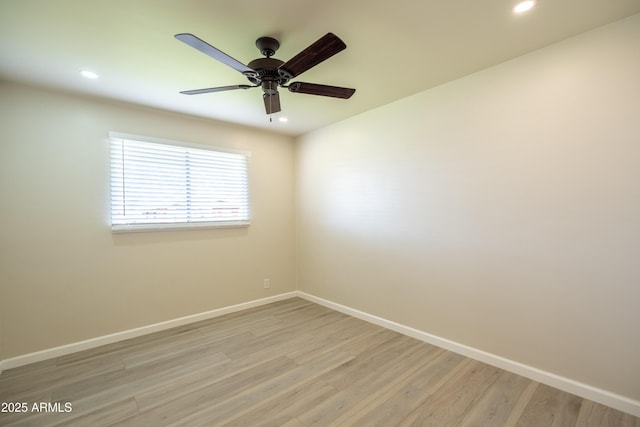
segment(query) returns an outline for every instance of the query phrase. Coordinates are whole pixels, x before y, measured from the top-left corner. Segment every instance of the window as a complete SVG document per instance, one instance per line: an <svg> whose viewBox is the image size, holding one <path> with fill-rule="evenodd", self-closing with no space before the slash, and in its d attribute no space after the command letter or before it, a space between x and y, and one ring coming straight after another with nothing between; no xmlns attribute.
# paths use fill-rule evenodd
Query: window
<svg viewBox="0 0 640 427"><path fill-rule="evenodd" d="M190 144L122 134L111 132L110 137L111 219L112 231L129 231L157 229L249 226L248 171L248 153L237 152Z"/></svg>

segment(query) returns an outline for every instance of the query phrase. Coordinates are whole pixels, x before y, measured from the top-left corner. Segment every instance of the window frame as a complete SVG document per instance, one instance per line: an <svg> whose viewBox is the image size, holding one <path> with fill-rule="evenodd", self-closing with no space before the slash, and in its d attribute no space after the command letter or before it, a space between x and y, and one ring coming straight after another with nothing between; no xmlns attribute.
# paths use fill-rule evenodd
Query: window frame
<svg viewBox="0 0 640 427"><path fill-rule="evenodd" d="M251 222L251 195L249 181L249 161L251 157L251 153L246 151L216 146L138 135L120 132L110 131L108 135L109 153L109 221L112 233L121 233L155 231L182 230L226 228L245 228L250 226ZM170 146L242 155L246 158L246 199L247 220L237 220L168 222L113 224L113 192L111 146L114 140L128 140L145 143L161 144Z"/></svg>

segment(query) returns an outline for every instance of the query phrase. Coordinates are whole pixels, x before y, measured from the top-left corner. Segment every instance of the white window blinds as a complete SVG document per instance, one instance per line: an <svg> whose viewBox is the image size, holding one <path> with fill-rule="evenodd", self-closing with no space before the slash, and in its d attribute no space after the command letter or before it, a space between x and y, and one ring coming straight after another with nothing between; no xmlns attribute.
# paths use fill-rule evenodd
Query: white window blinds
<svg viewBox="0 0 640 427"><path fill-rule="evenodd" d="M249 226L248 153L222 151L204 146L196 146L184 143L167 142L153 138L139 137L110 133L111 218L112 231L129 231L153 229L234 226Z"/></svg>

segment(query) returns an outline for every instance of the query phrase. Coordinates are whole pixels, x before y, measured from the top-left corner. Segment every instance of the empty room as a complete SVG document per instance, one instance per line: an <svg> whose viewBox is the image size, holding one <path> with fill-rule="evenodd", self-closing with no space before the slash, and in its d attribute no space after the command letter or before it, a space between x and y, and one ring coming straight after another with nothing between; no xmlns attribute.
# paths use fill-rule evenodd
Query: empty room
<svg viewBox="0 0 640 427"><path fill-rule="evenodd" d="M0 13L0 426L640 426L640 0L337 1L1 0Z"/></svg>

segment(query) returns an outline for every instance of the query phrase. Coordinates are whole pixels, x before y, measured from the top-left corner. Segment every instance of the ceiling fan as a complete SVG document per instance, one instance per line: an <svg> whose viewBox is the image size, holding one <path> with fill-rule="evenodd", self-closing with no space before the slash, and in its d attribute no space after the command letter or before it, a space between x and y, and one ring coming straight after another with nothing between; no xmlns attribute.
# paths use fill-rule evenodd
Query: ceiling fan
<svg viewBox="0 0 640 427"><path fill-rule="evenodd" d="M279 41L271 37L261 37L256 40L256 46L265 57L256 59L245 65L192 34L187 33L175 34L175 38L209 56L238 71L247 77L252 85L243 84L184 91L179 93L190 95L259 87L263 89L263 97L266 113L271 114L281 111L278 87L287 88L290 92L324 96L347 99L355 93L355 89L303 82L295 82L288 84L291 79L296 77L346 48L346 44L334 34L328 33L286 62L272 57L280 46Z"/></svg>

